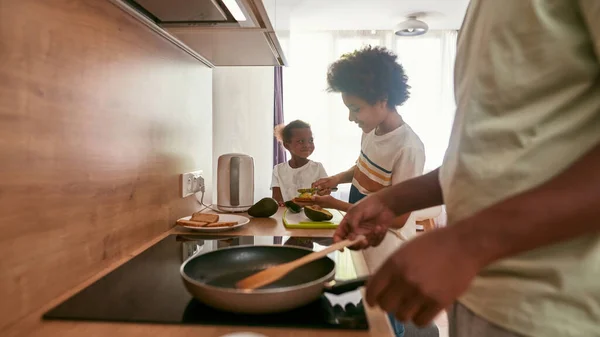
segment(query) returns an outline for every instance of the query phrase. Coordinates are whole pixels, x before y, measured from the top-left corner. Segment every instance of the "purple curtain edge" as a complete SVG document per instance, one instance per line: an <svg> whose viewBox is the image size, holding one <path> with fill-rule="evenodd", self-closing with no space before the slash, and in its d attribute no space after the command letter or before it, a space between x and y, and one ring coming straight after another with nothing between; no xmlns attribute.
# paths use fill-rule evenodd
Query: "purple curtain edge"
<svg viewBox="0 0 600 337"><path fill-rule="evenodd" d="M274 119L273 128L278 125L284 123L283 100L282 66L278 66L274 68ZM287 161L285 148L282 145L277 139L276 137L273 137L273 167L279 164Z"/></svg>

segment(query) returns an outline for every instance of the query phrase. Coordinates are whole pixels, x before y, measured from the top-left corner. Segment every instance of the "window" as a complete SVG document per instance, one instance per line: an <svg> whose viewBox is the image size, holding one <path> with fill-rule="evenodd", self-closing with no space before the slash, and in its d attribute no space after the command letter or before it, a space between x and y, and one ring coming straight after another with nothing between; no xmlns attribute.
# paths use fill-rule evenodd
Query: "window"
<svg viewBox="0 0 600 337"><path fill-rule="evenodd" d="M283 81L284 118L286 123L296 119L301 119L311 124L315 138L316 149L311 159L322 162L330 175L346 170L353 165L358 156L360 149L361 130L348 120L348 112L339 95L326 92L326 74L328 66L343 54L352 51L365 45L382 45L396 52L408 75L411 88L411 96L404 106L399 108L399 113L421 138L425 145L426 153L426 171L434 169L441 164L447 146L455 109L453 86L453 71L456 48L456 31L431 32L422 37L404 38L395 37L391 31L320 31L318 32L292 32L286 36L281 36L283 49L291 66L284 68ZM345 199L347 189L342 189L341 199Z"/></svg>

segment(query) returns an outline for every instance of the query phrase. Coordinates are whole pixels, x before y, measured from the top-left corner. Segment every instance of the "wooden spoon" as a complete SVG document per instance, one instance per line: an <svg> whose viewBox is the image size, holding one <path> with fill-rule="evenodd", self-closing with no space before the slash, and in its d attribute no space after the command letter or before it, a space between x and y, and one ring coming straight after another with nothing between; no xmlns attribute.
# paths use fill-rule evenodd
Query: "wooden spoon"
<svg viewBox="0 0 600 337"><path fill-rule="evenodd" d="M365 236L359 235L355 240L345 240L332 245L318 252L314 252L303 257L290 262L268 268L245 278L236 283L237 288L250 290L262 287L275 281L283 277L295 269L310 262L320 259L330 253L353 245L365 240Z"/></svg>

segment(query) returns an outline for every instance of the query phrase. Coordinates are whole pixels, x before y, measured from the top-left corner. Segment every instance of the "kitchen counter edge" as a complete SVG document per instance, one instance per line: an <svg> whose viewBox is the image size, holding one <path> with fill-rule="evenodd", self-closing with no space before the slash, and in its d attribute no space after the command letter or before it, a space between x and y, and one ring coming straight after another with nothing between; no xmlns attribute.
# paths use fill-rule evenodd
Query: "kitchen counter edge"
<svg viewBox="0 0 600 337"><path fill-rule="evenodd" d="M78 337L82 336L91 337L109 336L114 337L145 337L149 335L188 337L187 336L219 337L236 332L252 332L262 334L269 337L312 337L316 334L321 337L337 336L346 337L392 337L393 333L386 314L376 308L366 307L370 327L369 331L351 330L326 330L281 328L245 327L198 325L172 325L121 323L77 321L44 321L40 318L46 311L83 289L169 235L173 234L186 233L179 228L175 227L170 230L154 238L85 281L64 294L56 298L37 310L0 331L0 335L8 337ZM257 231L245 230L235 233L240 236L261 235L277 235L320 236L332 234L326 230L288 230L283 226L280 211L272 219L254 219L247 225L251 228L256 226ZM358 275L365 275L369 272L361 252L352 252L352 258ZM277 222L277 226L267 233L262 226L272 227L272 220Z"/></svg>

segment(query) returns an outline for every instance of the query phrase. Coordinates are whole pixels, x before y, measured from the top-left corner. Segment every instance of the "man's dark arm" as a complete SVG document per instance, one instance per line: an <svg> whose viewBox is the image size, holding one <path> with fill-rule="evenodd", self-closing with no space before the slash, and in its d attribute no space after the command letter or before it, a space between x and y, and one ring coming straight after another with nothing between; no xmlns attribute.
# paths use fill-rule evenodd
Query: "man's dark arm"
<svg viewBox="0 0 600 337"><path fill-rule="evenodd" d="M376 194L396 215L402 215L410 212L435 206L443 204L443 199L441 187L439 181L439 168L426 174L403 182L382 190Z"/></svg>

